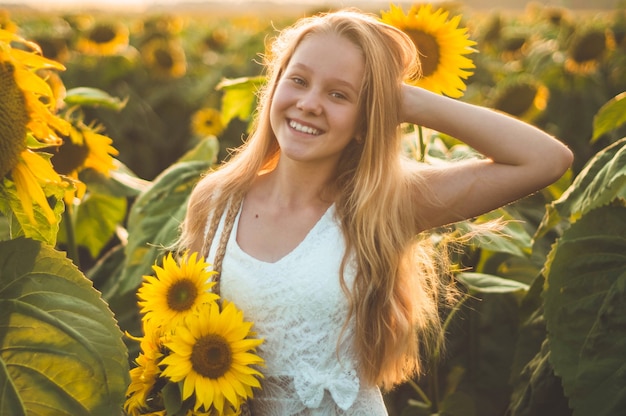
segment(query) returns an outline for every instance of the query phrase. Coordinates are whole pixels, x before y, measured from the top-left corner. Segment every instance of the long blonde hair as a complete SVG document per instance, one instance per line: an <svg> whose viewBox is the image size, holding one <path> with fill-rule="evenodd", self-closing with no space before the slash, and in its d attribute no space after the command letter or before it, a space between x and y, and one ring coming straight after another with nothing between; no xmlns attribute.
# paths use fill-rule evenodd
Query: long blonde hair
<svg viewBox="0 0 626 416"><path fill-rule="evenodd" d="M415 45L403 32L381 22L373 16L353 10L343 10L302 19L283 31L273 43L266 60L267 82L260 94L259 106L254 128L249 138L233 155L229 161L201 179L191 195L178 247L200 251L208 214L221 210L232 196L245 194L253 180L261 171L273 169L280 155L278 143L270 126L269 113L276 86L297 46L304 37L314 33L333 33L345 37L362 50L365 61L365 73L359 101L362 116L356 130L361 142L352 141L343 152L338 165L333 188L338 190L336 205L347 247L344 257L344 266L352 252L357 265L357 275L352 287L347 287L342 272L341 281L350 303L350 315L355 321L355 349L359 362L361 375L365 381L388 388L422 371L421 345L428 345L441 334L437 302L441 287L435 252L429 244L429 239L415 237L423 229L419 220L419 196L415 190L424 185L416 172L407 170L404 165L399 131L401 82L419 70Z"/></svg>

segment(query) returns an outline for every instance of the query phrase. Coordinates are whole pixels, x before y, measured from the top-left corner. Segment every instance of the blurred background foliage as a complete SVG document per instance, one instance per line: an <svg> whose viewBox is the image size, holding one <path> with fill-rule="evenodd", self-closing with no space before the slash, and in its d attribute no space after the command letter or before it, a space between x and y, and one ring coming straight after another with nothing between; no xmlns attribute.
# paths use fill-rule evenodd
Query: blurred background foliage
<svg viewBox="0 0 626 416"><path fill-rule="evenodd" d="M461 305L447 315L448 342L430 362L429 372L422 378L403 385L384 396L391 415L457 415L461 416L590 415L614 415L626 406L624 303L626 280L625 202L626 192L626 98L626 9L581 12L534 3L517 12L471 10L460 3L440 3L453 14L461 14L479 53L471 55L476 67L462 100L492 107L528 121L561 139L575 151L575 165L560 181L538 193L495 212L442 230L441 235L464 235L481 223L500 217L508 221L500 232L478 235L454 254L465 296ZM119 152L110 179L86 169L79 174L90 195L73 214L78 252L73 260L101 293L122 330L137 334L141 331L135 292L142 278L175 238L190 190L201 173L228 156L228 150L244 141L254 113L255 91L263 81L261 62L267 37L299 17L282 15L277 17L174 12L139 14L14 11L0 19L1 24L16 23L22 36L39 44L45 56L63 63L67 69L48 79L53 87L68 91L65 101L79 104L86 124L98 123ZM472 150L450 137L429 131L427 149L429 158L452 160L472 156ZM418 150L414 131L406 131L407 153ZM57 247L61 251L71 245L61 226ZM139 346L125 338L131 364ZM12 238L8 225L3 227L3 241Z"/></svg>

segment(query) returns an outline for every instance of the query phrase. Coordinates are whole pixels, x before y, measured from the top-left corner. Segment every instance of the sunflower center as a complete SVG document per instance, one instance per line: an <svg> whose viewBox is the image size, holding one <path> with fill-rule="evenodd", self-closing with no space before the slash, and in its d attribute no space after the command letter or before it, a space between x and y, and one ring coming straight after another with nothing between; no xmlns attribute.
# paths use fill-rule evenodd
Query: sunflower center
<svg viewBox="0 0 626 416"><path fill-rule="evenodd" d="M232 352L228 341L220 335L214 334L210 334L203 337L199 338L192 348L191 361L193 369L199 374L206 378L216 379L224 375L230 369L232 362Z"/></svg>
<svg viewBox="0 0 626 416"><path fill-rule="evenodd" d="M100 44L105 44L110 42L115 39L116 33L114 29L108 26L104 25L100 25L93 28L89 35L89 39L94 42Z"/></svg>
<svg viewBox="0 0 626 416"><path fill-rule="evenodd" d="M60 174L66 175L79 169L83 165L89 154L89 149L85 142L81 144L76 143L69 137L66 136L61 138L63 139L63 144L59 147L57 152L52 156L51 161L56 172Z"/></svg>
<svg viewBox="0 0 626 416"><path fill-rule="evenodd" d="M23 93L16 83L14 77L15 67L9 62L0 62L0 177L3 177L17 164L19 155L26 147L24 139L27 132L26 126L29 121L29 115Z"/></svg>
<svg viewBox="0 0 626 416"><path fill-rule="evenodd" d="M167 294L167 302L170 309L180 312L189 310L194 304L198 295L198 290L195 284L190 279L183 279L177 281L172 285Z"/></svg>
<svg viewBox="0 0 626 416"><path fill-rule="evenodd" d="M168 69L174 67L174 60L168 50L160 48L154 51L154 56L155 60L159 67Z"/></svg>
<svg viewBox="0 0 626 416"><path fill-rule="evenodd" d="M419 57L421 65L422 76L427 77L436 72L440 62L440 48L439 44L434 36L421 30L410 29L406 29L406 33L410 36L417 48L419 53Z"/></svg>
<svg viewBox="0 0 626 416"><path fill-rule="evenodd" d="M606 38L604 33L599 31L593 31L580 38L578 42L574 46L571 51L571 56L574 61L581 63L599 59L606 49Z"/></svg>

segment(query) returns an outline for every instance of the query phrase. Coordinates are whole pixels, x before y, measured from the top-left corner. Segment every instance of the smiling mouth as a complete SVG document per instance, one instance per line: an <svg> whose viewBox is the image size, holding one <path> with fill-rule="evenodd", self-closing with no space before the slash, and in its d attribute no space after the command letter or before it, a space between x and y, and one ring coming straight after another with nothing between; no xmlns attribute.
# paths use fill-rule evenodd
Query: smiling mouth
<svg viewBox="0 0 626 416"><path fill-rule="evenodd" d="M303 125L293 120L289 120L288 125L293 129L299 132L300 132L313 135L319 135L323 132L322 131L312 127Z"/></svg>

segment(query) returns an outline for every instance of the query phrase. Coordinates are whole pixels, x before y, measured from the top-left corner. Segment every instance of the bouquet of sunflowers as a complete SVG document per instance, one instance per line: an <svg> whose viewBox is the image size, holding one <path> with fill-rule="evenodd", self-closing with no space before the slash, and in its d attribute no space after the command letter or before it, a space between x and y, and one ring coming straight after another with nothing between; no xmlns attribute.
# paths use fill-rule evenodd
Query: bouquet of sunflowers
<svg viewBox="0 0 626 416"><path fill-rule="evenodd" d="M156 415L181 416L204 415L239 415L246 400L253 397L253 388L261 388L258 378L264 376L254 367L263 364L263 359L256 355L256 349L264 340L254 338L251 328L254 323L244 321L243 312L237 309L234 304L221 299L209 290L215 285L211 278L214 274L202 257L198 258L197 253L186 253L177 262L170 253L163 258L163 267L153 266L156 276L145 276L138 293L144 336L140 338L131 337L140 342L140 352L136 360L137 366L130 370L131 379L124 408L128 415Z"/></svg>

